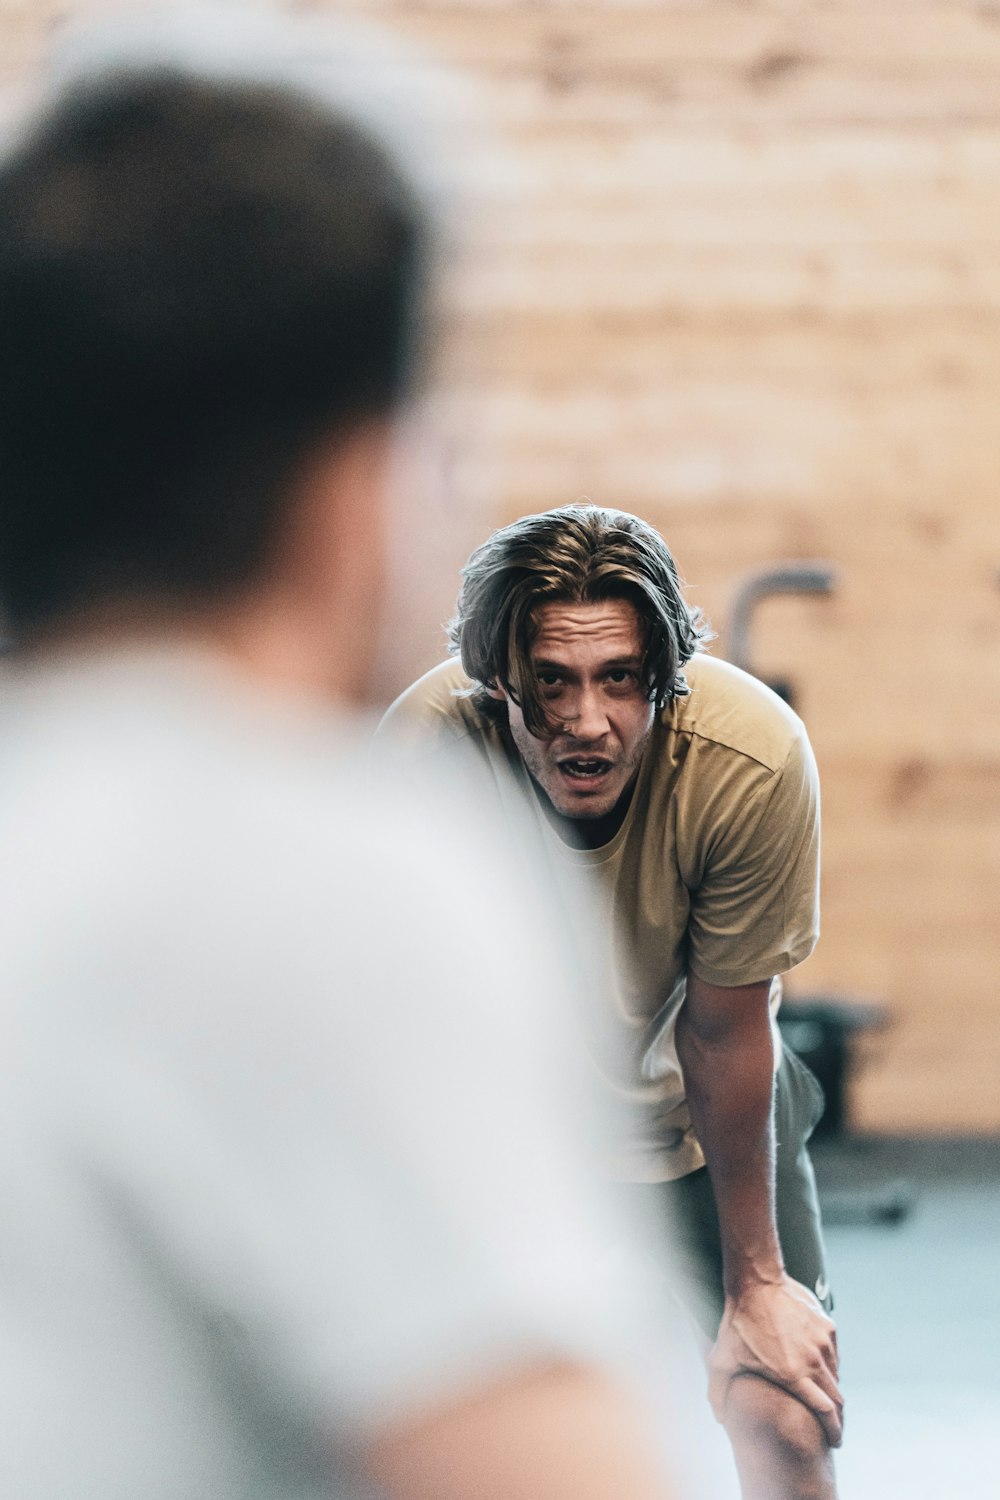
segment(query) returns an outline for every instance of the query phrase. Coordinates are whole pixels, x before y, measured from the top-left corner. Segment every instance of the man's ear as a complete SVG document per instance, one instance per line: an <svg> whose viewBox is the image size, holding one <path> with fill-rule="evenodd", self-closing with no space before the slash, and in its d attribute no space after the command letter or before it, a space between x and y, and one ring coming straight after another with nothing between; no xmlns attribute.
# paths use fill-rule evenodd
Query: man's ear
<svg viewBox="0 0 1000 1500"><path fill-rule="evenodd" d="M509 701L509 693L496 681L484 683L486 691L489 695L496 700L501 701Z"/></svg>

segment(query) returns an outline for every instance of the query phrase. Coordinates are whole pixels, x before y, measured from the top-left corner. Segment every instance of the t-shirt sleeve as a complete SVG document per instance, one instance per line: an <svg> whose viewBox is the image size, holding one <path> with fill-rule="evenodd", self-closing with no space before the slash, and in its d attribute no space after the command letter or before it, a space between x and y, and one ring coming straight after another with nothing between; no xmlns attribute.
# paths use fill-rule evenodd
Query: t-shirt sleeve
<svg viewBox="0 0 1000 1500"><path fill-rule="evenodd" d="M818 936L819 850L819 783L814 757L804 730L794 737L784 763L723 818L719 834L706 856L703 876L692 894L688 930L690 967L702 980L721 986L748 985L787 971L810 955Z"/></svg>
<svg viewBox="0 0 1000 1500"><path fill-rule="evenodd" d="M437 745L464 738L468 732L461 710L467 702L471 685L465 677L457 660L452 658L432 669L406 689L387 709L377 727L375 737L385 750L400 756L418 756Z"/></svg>

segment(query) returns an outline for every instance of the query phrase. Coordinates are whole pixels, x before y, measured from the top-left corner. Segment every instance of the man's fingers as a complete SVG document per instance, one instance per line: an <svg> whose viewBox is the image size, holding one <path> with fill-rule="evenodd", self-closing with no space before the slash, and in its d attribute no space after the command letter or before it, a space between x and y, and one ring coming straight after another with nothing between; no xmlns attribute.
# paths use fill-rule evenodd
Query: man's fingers
<svg viewBox="0 0 1000 1500"><path fill-rule="evenodd" d="M819 1364L811 1377L804 1377L805 1381L816 1386L822 1393L840 1412L843 1408L844 1402L837 1382L830 1368L825 1364Z"/></svg>
<svg viewBox="0 0 1000 1500"><path fill-rule="evenodd" d="M816 1340L824 1359L836 1378L839 1370L839 1353L837 1341L836 1325L811 1291L800 1284L795 1285L802 1298L815 1313L817 1323L823 1330Z"/></svg>
<svg viewBox="0 0 1000 1500"><path fill-rule="evenodd" d="M843 1436L843 1400L838 1391L835 1398L822 1389L815 1380L803 1379L788 1388L791 1394L801 1401L812 1410L820 1423L830 1447L835 1448L840 1447Z"/></svg>
<svg viewBox="0 0 1000 1500"><path fill-rule="evenodd" d="M822 1363L822 1367L827 1371L831 1379L836 1382L839 1372L839 1358L835 1334L831 1330L831 1334L817 1345L817 1352Z"/></svg>
<svg viewBox="0 0 1000 1500"><path fill-rule="evenodd" d="M815 1383L823 1393L833 1404L836 1409L842 1413L844 1406L844 1399L836 1383L825 1370L820 1376L816 1377Z"/></svg>
<svg viewBox="0 0 1000 1500"><path fill-rule="evenodd" d="M839 1371L839 1353L837 1341L836 1327L831 1319L824 1314L823 1319L825 1326L824 1334L820 1339L818 1345L823 1358L835 1378Z"/></svg>
<svg viewBox="0 0 1000 1500"><path fill-rule="evenodd" d="M811 1410L819 1422L830 1448L840 1447L843 1437L843 1399L835 1385L827 1379L822 1385L819 1380L805 1377L785 1385L773 1380L769 1382L784 1390ZM726 1424L728 1398L735 1379L748 1372L736 1372L720 1370L712 1372L709 1383L709 1398L715 1418L721 1423ZM823 1389L826 1383L830 1389Z"/></svg>

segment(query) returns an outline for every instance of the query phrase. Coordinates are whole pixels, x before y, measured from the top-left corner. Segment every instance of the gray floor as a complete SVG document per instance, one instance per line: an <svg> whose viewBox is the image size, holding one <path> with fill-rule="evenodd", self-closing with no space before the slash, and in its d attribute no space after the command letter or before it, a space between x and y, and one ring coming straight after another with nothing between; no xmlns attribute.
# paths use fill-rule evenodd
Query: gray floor
<svg viewBox="0 0 1000 1500"><path fill-rule="evenodd" d="M1000 1422L1000 1141L932 1143L872 1142L816 1150L816 1166L828 1219L827 1237L842 1355L842 1383L848 1403L848 1426L839 1466L842 1500L998 1500L1000 1477L992 1455ZM897 1210L912 1200L912 1210L896 1224L876 1222L878 1209Z"/></svg>

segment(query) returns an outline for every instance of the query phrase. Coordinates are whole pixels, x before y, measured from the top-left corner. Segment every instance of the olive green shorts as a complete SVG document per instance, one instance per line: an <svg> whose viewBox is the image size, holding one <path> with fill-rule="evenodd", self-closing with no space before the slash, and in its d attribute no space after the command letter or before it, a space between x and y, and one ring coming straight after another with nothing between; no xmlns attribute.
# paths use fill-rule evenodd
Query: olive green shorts
<svg viewBox="0 0 1000 1500"><path fill-rule="evenodd" d="M807 1142L822 1113L824 1101L821 1085L802 1061L785 1046L777 1075L775 1101L777 1226L787 1273L813 1291L828 1312L834 1306L827 1278L819 1204ZM709 1336L714 1339L723 1309L722 1251L718 1216L707 1169L703 1168L673 1182L637 1186L638 1191L655 1195L659 1212L668 1214L679 1255L680 1273L678 1291Z"/></svg>

